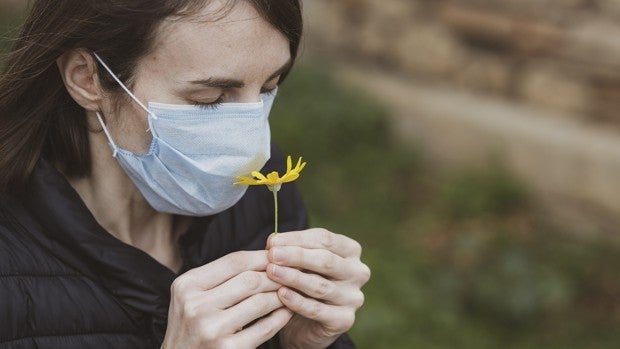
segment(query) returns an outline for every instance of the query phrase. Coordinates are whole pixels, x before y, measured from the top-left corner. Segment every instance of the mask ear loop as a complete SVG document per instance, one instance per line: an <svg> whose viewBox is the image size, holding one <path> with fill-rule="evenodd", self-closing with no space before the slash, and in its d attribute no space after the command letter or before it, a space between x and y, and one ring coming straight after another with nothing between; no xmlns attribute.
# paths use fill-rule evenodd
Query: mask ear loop
<svg viewBox="0 0 620 349"><path fill-rule="evenodd" d="M118 153L118 148L117 146L113 140L111 135L103 120L103 119L99 111L98 112L97 110L96 115L102 127L105 134L113 148L113 157L116 158Z"/></svg>
<svg viewBox="0 0 620 349"><path fill-rule="evenodd" d="M157 120L157 116L153 113L134 95L120 80L107 65L99 56L97 53L93 52L93 54L98 61L112 77L125 91L141 108L147 112L147 115L150 115L153 119ZM149 123L149 128L145 131L150 132L150 121Z"/></svg>

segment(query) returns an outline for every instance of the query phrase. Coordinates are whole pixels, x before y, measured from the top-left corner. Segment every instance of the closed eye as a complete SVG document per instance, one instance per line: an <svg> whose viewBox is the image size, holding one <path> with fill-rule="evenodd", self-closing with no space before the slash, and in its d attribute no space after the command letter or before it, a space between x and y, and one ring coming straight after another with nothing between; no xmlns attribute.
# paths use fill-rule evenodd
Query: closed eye
<svg viewBox="0 0 620 349"><path fill-rule="evenodd" d="M195 101L194 100L192 104L201 108L210 109L216 109L220 106L221 106L223 102L223 98L220 96L217 100L210 102L207 103Z"/></svg>
<svg viewBox="0 0 620 349"><path fill-rule="evenodd" d="M203 108L216 109L224 103L224 101L223 96L219 96L217 100L210 102L191 101L192 105L199 106L197 107ZM262 94L266 94L270 95L276 92L278 86L276 86L272 88L262 88L260 92Z"/></svg>
<svg viewBox="0 0 620 349"><path fill-rule="evenodd" d="M261 94L271 94L275 93L276 89L277 91L277 86L273 88L265 88L261 89Z"/></svg>

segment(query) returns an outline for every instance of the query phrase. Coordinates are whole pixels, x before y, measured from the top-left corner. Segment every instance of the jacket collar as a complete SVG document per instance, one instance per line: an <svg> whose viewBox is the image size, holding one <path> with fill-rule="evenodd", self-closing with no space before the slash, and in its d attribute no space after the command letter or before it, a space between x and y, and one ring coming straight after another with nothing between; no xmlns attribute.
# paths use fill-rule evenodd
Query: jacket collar
<svg viewBox="0 0 620 349"><path fill-rule="evenodd" d="M176 275L146 253L119 240L99 225L78 194L61 173L45 160L41 159L36 166L27 189L21 199L22 209L14 210L18 220L26 231L45 246L54 256L83 274L99 282L122 303L128 311L137 311L151 316L156 332L165 331L165 327L170 297L170 286Z"/></svg>

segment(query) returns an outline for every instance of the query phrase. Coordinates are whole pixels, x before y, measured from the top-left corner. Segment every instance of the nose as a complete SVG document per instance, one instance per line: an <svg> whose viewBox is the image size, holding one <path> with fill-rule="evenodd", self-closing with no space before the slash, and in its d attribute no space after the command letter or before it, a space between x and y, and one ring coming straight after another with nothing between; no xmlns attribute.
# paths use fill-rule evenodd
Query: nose
<svg viewBox="0 0 620 349"><path fill-rule="evenodd" d="M249 94L246 96L241 97L236 101L239 103L256 103L261 102L261 98L260 93L252 93L254 94Z"/></svg>

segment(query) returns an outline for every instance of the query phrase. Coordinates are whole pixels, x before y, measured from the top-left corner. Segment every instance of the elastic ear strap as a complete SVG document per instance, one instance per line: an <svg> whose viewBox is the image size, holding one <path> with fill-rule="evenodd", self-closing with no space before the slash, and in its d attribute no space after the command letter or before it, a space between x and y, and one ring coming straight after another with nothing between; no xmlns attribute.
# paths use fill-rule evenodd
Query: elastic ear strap
<svg viewBox="0 0 620 349"><path fill-rule="evenodd" d="M95 57L99 62L112 77L130 96L136 103L150 115L155 119L157 119L157 116L150 111L120 80L107 65L99 56L97 53L93 52L93 54Z"/></svg>
<svg viewBox="0 0 620 349"><path fill-rule="evenodd" d="M96 114L99 121L102 127L104 132L107 137L113 148L113 156L115 159L118 153L118 149L112 138L110 133L103 120L101 115L97 110Z"/></svg>

